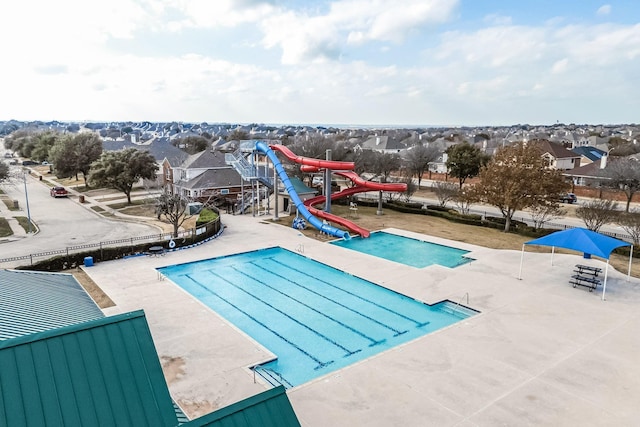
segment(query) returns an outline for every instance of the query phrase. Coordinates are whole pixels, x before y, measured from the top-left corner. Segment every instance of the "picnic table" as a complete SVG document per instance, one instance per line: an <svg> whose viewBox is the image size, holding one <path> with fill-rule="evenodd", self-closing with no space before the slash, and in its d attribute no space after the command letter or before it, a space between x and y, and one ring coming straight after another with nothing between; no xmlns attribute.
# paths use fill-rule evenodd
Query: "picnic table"
<svg viewBox="0 0 640 427"><path fill-rule="evenodd" d="M148 250L149 255L159 256L160 255L164 255L165 251L163 246L151 246Z"/></svg>
<svg viewBox="0 0 640 427"><path fill-rule="evenodd" d="M576 273L571 276L569 283L575 288L578 286L587 287L591 293L597 286L601 284L600 280L597 278L598 274L602 272L601 268L594 267L580 264L576 264L573 272Z"/></svg>
<svg viewBox="0 0 640 427"><path fill-rule="evenodd" d="M578 273L580 275L590 275L594 277L595 277L599 276L597 275L602 272L601 268L594 267L580 264L576 264L574 272Z"/></svg>

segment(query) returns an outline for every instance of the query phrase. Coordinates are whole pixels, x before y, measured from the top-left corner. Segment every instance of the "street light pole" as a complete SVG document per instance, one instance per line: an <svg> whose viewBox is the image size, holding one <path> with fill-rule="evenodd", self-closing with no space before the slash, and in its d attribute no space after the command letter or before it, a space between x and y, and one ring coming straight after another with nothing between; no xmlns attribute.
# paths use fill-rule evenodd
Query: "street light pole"
<svg viewBox="0 0 640 427"><path fill-rule="evenodd" d="M26 204L28 219L28 233L32 233L32 225L30 215L29 201L28 197L27 184L26 179L27 171L23 169L23 176L24 186L25 192Z"/></svg>

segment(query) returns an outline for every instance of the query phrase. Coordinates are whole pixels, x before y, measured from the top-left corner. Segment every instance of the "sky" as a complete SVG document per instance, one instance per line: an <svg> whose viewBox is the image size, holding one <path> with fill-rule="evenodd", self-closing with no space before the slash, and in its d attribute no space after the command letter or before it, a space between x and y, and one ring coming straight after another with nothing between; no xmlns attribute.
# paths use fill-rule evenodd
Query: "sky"
<svg viewBox="0 0 640 427"><path fill-rule="evenodd" d="M640 2L636 0L604 1L580 0L58 0L8 0L0 3L0 54L0 120L121 121L293 124L361 126L504 126L516 124L619 124L640 122Z"/></svg>

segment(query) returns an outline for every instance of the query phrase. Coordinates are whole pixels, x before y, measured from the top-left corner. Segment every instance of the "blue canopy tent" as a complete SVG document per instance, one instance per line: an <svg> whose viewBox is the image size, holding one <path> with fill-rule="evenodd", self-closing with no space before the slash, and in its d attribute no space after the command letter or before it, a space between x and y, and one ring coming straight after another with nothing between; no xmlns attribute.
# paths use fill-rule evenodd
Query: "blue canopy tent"
<svg viewBox="0 0 640 427"><path fill-rule="evenodd" d="M624 246L631 246L627 279L629 282L632 260L633 244L617 239L583 228L575 228L556 232L540 238L524 243L522 249L520 268L518 279L521 279L525 245L552 246L552 264L555 247L558 247L583 252L586 259L593 255L607 260L603 285L602 301L605 297L610 253L615 249Z"/></svg>

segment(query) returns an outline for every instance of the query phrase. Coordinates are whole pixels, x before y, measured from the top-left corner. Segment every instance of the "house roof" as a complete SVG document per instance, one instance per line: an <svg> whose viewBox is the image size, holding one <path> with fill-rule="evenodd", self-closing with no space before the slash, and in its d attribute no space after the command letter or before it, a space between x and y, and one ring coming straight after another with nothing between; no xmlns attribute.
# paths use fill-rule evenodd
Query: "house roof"
<svg viewBox="0 0 640 427"><path fill-rule="evenodd" d="M182 426L187 427L224 427L228 426L241 427L251 427L255 426L268 427L300 427L299 422L287 396L283 385L266 391L191 421Z"/></svg>
<svg viewBox="0 0 640 427"><path fill-rule="evenodd" d="M597 160L580 167L572 169L568 171L564 172L564 175L569 176L589 178L601 178L601 169L600 167L601 163L601 159Z"/></svg>
<svg viewBox="0 0 640 427"><path fill-rule="evenodd" d="M198 169L221 168L229 168L225 161L225 153L217 150L213 151L208 149L201 152L191 155L179 166L185 169Z"/></svg>
<svg viewBox="0 0 640 427"><path fill-rule="evenodd" d="M581 146L573 149L572 151L577 154L588 159L593 162L598 160L604 155L606 155L606 152L591 146Z"/></svg>
<svg viewBox="0 0 640 427"><path fill-rule="evenodd" d="M71 274L8 270L0 270L0 341L20 336L87 321L104 317L104 314Z"/></svg>
<svg viewBox="0 0 640 427"><path fill-rule="evenodd" d="M176 426L178 421L144 313L138 311L99 319L11 339L0 342L0 410L0 425L17 426L25 425L106 426Z"/></svg>
<svg viewBox="0 0 640 427"><path fill-rule="evenodd" d="M188 153L172 145L169 139L165 137L159 137L154 139L151 143L142 145L133 143L126 141L107 141L103 140L103 150L108 151L115 151L127 148L135 148L144 151L149 151L152 156L159 162L161 162L165 159L167 159L171 165L181 164L188 156Z"/></svg>
<svg viewBox="0 0 640 427"><path fill-rule="evenodd" d="M551 142L547 140L541 140L537 142L542 151L548 153L552 156L557 159L570 158L579 158L580 155L567 149L561 144Z"/></svg>
<svg viewBox="0 0 640 427"><path fill-rule="evenodd" d="M242 179L239 173L234 168L221 168L219 169L210 169L205 171L196 177L188 181L180 181L175 185L182 188L195 189L212 189L234 187L240 186ZM245 181L245 185L249 185L249 181Z"/></svg>

